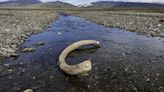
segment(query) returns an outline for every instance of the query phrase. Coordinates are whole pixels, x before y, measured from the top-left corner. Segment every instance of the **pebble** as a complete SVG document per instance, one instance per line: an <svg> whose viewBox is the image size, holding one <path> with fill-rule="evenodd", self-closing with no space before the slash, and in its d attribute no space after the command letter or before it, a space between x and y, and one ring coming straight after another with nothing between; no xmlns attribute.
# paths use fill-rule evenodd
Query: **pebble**
<svg viewBox="0 0 164 92"><path fill-rule="evenodd" d="M125 71L126 73L128 70L128 68L126 68Z"/></svg>
<svg viewBox="0 0 164 92"><path fill-rule="evenodd" d="M17 45L11 45L11 49L12 48L15 50L17 50Z"/></svg>
<svg viewBox="0 0 164 92"><path fill-rule="evenodd" d="M57 32L58 36L59 35L63 34L61 32Z"/></svg>
<svg viewBox="0 0 164 92"><path fill-rule="evenodd" d="M164 19L163 18L158 21L160 22L164 22Z"/></svg>
<svg viewBox="0 0 164 92"><path fill-rule="evenodd" d="M13 72L13 69L8 69L9 72Z"/></svg>
<svg viewBox="0 0 164 92"><path fill-rule="evenodd" d="M35 45L44 45L46 43L42 42L39 42Z"/></svg>
<svg viewBox="0 0 164 92"><path fill-rule="evenodd" d="M10 32L10 29L5 29L6 32Z"/></svg>
<svg viewBox="0 0 164 92"><path fill-rule="evenodd" d="M17 53L12 53L11 52L10 57L15 57L15 58L19 56Z"/></svg>
<svg viewBox="0 0 164 92"><path fill-rule="evenodd" d="M55 76L50 76L51 79L55 78L53 77Z"/></svg>
<svg viewBox="0 0 164 92"><path fill-rule="evenodd" d="M150 78L146 78L146 81L149 82L150 80Z"/></svg>
<svg viewBox="0 0 164 92"><path fill-rule="evenodd" d="M159 77L160 75L160 73L156 73L156 76Z"/></svg>
<svg viewBox="0 0 164 92"><path fill-rule="evenodd" d="M4 64L4 67L10 67L10 64Z"/></svg>
<svg viewBox="0 0 164 92"><path fill-rule="evenodd" d="M162 25L163 24L158 24L158 27L161 27Z"/></svg>
<svg viewBox="0 0 164 92"><path fill-rule="evenodd" d="M137 88L135 87L132 88L134 89L132 90L137 91Z"/></svg>
<svg viewBox="0 0 164 92"><path fill-rule="evenodd" d="M0 48L0 50L5 51L3 52L13 53L16 51L10 48Z"/></svg>
<svg viewBox="0 0 164 92"><path fill-rule="evenodd" d="M90 88L90 85L87 85L88 88Z"/></svg>
<svg viewBox="0 0 164 92"><path fill-rule="evenodd" d="M31 78L34 80L37 78L35 76Z"/></svg>
<svg viewBox="0 0 164 92"><path fill-rule="evenodd" d="M35 48L25 48L21 51L24 52L32 52L36 50Z"/></svg>
<svg viewBox="0 0 164 92"><path fill-rule="evenodd" d="M11 80L14 78L11 76L9 76L8 79Z"/></svg>

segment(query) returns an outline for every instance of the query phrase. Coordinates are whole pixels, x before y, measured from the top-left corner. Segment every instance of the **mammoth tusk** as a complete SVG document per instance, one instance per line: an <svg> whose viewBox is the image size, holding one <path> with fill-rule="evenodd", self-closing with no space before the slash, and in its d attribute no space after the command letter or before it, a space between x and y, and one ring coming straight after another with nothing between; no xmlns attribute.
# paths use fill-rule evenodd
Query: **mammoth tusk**
<svg viewBox="0 0 164 92"><path fill-rule="evenodd" d="M72 44L66 48L64 50L60 55L59 58L59 62L61 70L62 70L68 74L72 75L85 74L89 71L91 70L92 66L91 67L91 62L90 60L86 60L76 65L68 65L65 61L65 59L69 53L78 48L82 46L87 45L94 44L92 45L100 46L100 42L99 41L91 40L81 40L83 41L79 41Z"/></svg>

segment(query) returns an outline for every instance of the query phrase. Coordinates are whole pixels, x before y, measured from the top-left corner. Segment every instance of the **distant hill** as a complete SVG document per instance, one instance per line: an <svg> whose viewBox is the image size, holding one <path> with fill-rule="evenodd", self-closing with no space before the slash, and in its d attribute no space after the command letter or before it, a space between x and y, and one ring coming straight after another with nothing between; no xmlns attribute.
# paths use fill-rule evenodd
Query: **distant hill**
<svg viewBox="0 0 164 92"><path fill-rule="evenodd" d="M78 5L78 7L88 7L92 5L93 4L81 4L83 5Z"/></svg>
<svg viewBox="0 0 164 92"><path fill-rule="evenodd" d="M146 3L132 2L120 2L106 1L99 1L97 2L93 2L91 3L92 5L88 7L99 8L164 8L164 4L150 3Z"/></svg>
<svg viewBox="0 0 164 92"><path fill-rule="evenodd" d="M77 7L73 5L68 3L57 1L53 1L55 2L48 2L44 3L34 4L26 6L26 7L35 8L72 8Z"/></svg>
<svg viewBox="0 0 164 92"><path fill-rule="evenodd" d="M8 1L0 2L0 6L3 7L10 7L19 6L23 6L33 4L43 3L41 1L37 0L10 0Z"/></svg>

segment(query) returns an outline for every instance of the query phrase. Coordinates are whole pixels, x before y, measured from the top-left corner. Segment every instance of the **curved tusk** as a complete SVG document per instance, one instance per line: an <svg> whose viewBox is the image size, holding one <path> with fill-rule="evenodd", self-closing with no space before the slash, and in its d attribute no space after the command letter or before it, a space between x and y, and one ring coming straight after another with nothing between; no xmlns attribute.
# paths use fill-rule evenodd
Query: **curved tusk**
<svg viewBox="0 0 164 92"><path fill-rule="evenodd" d="M89 60L85 60L85 61L80 63L76 65L68 65L65 61L65 59L69 53L78 48L82 46L87 45L94 44L92 45L100 46L100 42L99 41L91 40L81 40L83 41L79 41L72 44L66 48L64 50L60 55L59 58L59 62L61 70L62 70L68 74L72 75L85 74L89 71L90 71L92 67L91 65L91 61Z"/></svg>

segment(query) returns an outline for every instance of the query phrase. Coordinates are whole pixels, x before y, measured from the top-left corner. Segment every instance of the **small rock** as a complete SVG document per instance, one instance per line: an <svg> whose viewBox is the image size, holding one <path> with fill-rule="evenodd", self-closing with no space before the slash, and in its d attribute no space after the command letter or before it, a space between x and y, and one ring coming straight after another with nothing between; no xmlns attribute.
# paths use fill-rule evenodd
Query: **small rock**
<svg viewBox="0 0 164 92"><path fill-rule="evenodd" d="M160 86L159 89L160 92L164 92L164 87L162 86Z"/></svg>
<svg viewBox="0 0 164 92"><path fill-rule="evenodd" d="M8 68L8 69L12 66L9 64L4 64L3 66Z"/></svg>
<svg viewBox="0 0 164 92"><path fill-rule="evenodd" d="M63 34L61 32L57 32L58 36L59 35Z"/></svg>
<svg viewBox="0 0 164 92"><path fill-rule="evenodd" d="M158 27L161 27L162 25L163 24L158 24Z"/></svg>
<svg viewBox="0 0 164 92"><path fill-rule="evenodd" d="M19 50L17 48L17 45L11 45L11 48L15 50Z"/></svg>
<svg viewBox="0 0 164 92"><path fill-rule="evenodd" d="M11 76L9 76L8 79L11 80L14 78Z"/></svg>
<svg viewBox="0 0 164 92"><path fill-rule="evenodd" d="M17 53L12 53L11 52L10 57L15 57L15 58L19 56Z"/></svg>
<svg viewBox="0 0 164 92"><path fill-rule="evenodd" d="M24 92L33 92L33 90L31 89L28 89L24 90Z"/></svg>
<svg viewBox="0 0 164 92"><path fill-rule="evenodd" d="M145 81L149 82L150 80L151 79L147 76L144 76Z"/></svg>
<svg viewBox="0 0 164 92"><path fill-rule="evenodd" d="M8 69L9 72L13 72L13 69Z"/></svg>
<svg viewBox="0 0 164 92"><path fill-rule="evenodd" d="M146 81L149 82L150 80L150 78L146 78Z"/></svg>
<svg viewBox="0 0 164 92"><path fill-rule="evenodd" d="M17 75L19 75L25 72L24 68L22 71L17 72Z"/></svg>
<svg viewBox="0 0 164 92"><path fill-rule="evenodd" d="M19 86L15 86L11 88L11 90L18 91L22 88Z"/></svg>
<svg viewBox="0 0 164 92"><path fill-rule="evenodd" d="M137 91L137 88L135 87L132 88L134 89L132 90Z"/></svg>
<svg viewBox="0 0 164 92"><path fill-rule="evenodd" d="M10 53L14 53L16 51L10 48L0 48L2 51Z"/></svg>
<svg viewBox="0 0 164 92"><path fill-rule="evenodd" d="M5 29L6 32L10 32L10 29Z"/></svg>
<svg viewBox="0 0 164 92"><path fill-rule="evenodd" d="M87 85L88 88L90 88L90 85Z"/></svg>
<svg viewBox="0 0 164 92"><path fill-rule="evenodd" d="M9 57L7 53L8 52L4 52L0 51L0 55L2 55L8 57Z"/></svg>
<svg viewBox="0 0 164 92"><path fill-rule="evenodd" d="M6 43L11 43L11 40L10 39L6 39Z"/></svg>
<svg viewBox="0 0 164 92"><path fill-rule="evenodd" d="M128 68L126 68L125 71L126 73L128 70Z"/></svg>
<svg viewBox="0 0 164 92"><path fill-rule="evenodd" d="M164 22L164 18L163 18L158 21L160 22Z"/></svg>
<svg viewBox="0 0 164 92"><path fill-rule="evenodd" d="M25 35L21 35L22 38L27 38L29 37Z"/></svg>
<svg viewBox="0 0 164 92"><path fill-rule="evenodd" d="M136 73L135 69L133 72L134 73Z"/></svg>
<svg viewBox="0 0 164 92"><path fill-rule="evenodd" d="M49 77L52 79L55 77L51 76Z"/></svg>
<svg viewBox="0 0 164 92"><path fill-rule="evenodd" d="M35 51L35 48L25 48L21 51L26 52L31 52Z"/></svg>
<svg viewBox="0 0 164 92"><path fill-rule="evenodd" d="M42 42L39 42L35 45L44 45L46 43Z"/></svg>
<svg viewBox="0 0 164 92"><path fill-rule="evenodd" d="M158 78L155 78L155 80L158 80Z"/></svg>
<svg viewBox="0 0 164 92"><path fill-rule="evenodd" d="M34 80L37 78L35 76L31 78Z"/></svg>
<svg viewBox="0 0 164 92"><path fill-rule="evenodd" d="M159 76L161 75L158 73L156 73L157 78Z"/></svg>

